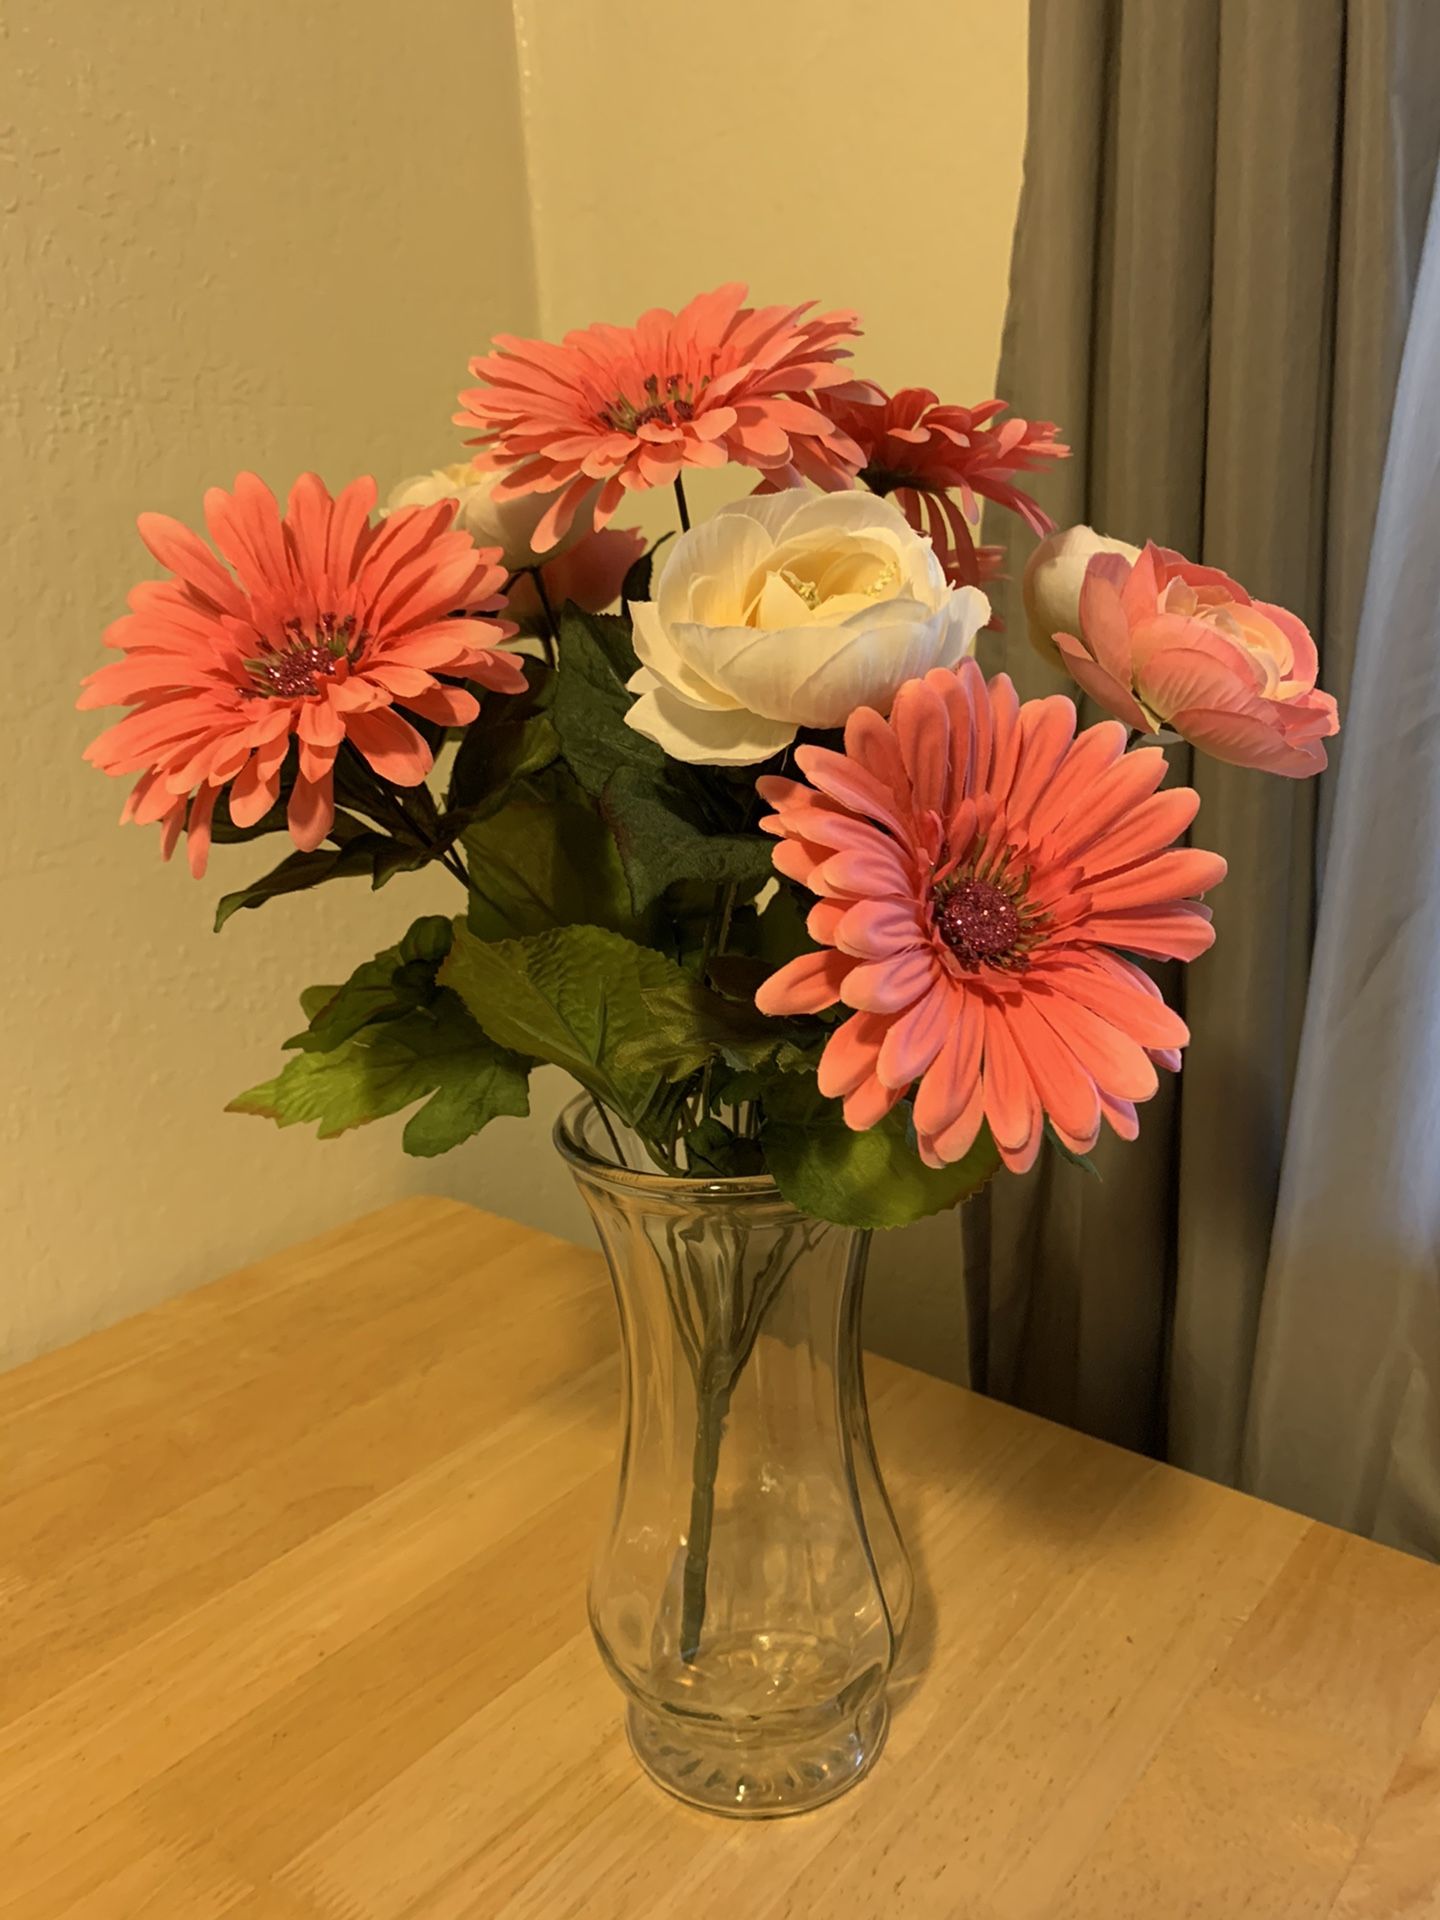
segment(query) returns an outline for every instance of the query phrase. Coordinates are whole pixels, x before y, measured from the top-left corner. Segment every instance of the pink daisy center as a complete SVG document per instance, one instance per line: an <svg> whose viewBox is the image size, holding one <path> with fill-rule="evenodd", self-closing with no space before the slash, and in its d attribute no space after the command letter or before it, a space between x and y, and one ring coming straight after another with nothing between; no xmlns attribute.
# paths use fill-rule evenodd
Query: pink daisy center
<svg viewBox="0 0 1440 1920"><path fill-rule="evenodd" d="M319 695L323 683L335 680L343 662L353 665L359 658L368 636L356 635L354 619L327 614L319 617L310 631L297 620L286 622L284 645L266 647L262 653L243 662L254 686L243 690L252 697L292 699Z"/></svg>
<svg viewBox="0 0 1440 1920"><path fill-rule="evenodd" d="M1011 892L994 881L971 875L935 893L935 921L938 935L963 966L974 968L984 965L1003 966L1024 964L1025 926L1019 901Z"/></svg>

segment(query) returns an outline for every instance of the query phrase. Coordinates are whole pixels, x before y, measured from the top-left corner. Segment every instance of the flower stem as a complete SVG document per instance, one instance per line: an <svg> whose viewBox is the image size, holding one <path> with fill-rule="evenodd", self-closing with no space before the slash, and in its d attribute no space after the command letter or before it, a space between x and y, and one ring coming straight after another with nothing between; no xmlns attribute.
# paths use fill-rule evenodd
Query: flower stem
<svg viewBox="0 0 1440 1920"><path fill-rule="evenodd" d="M592 1095L592 1102L608 1137L617 1165L628 1170L628 1164L607 1110L598 1098Z"/></svg>
<svg viewBox="0 0 1440 1920"><path fill-rule="evenodd" d="M767 1315L791 1271L798 1252L808 1252L815 1240L809 1229L802 1230L800 1249L795 1248L793 1229L782 1229L746 1291L741 1253L708 1301L702 1289L695 1298L703 1329L677 1316L677 1326L688 1355L693 1341L696 1412L690 1514L683 1571L680 1649L682 1661L689 1666L697 1659L705 1620L720 1448L732 1399L756 1345Z"/></svg>
<svg viewBox="0 0 1440 1920"><path fill-rule="evenodd" d="M674 483L674 488L681 525L682 532L689 532L691 525L682 475L677 474Z"/></svg>
<svg viewBox="0 0 1440 1920"><path fill-rule="evenodd" d="M706 1611L706 1593L713 1526L720 1445L737 1374L727 1366L713 1375L707 1370L696 1384L696 1428L692 1469L691 1505L682 1582L682 1607L680 1645L681 1661L690 1666L698 1656Z"/></svg>
<svg viewBox="0 0 1440 1920"><path fill-rule="evenodd" d="M352 743L347 741L343 749L351 774L358 775L363 797L347 801L356 810L371 817L379 824L397 830L415 844L424 848L448 870L468 891L469 879L463 860L453 845L442 845L432 836L430 823L418 815L401 793L389 787L377 777ZM432 822L437 819L430 792L423 786L413 792L426 794Z"/></svg>
<svg viewBox="0 0 1440 1920"><path fill-rule="evenodd" d="M701 962L701 981L706 985L709 964L715 958L724 954L738 897L738 883L728 882L717 894L707 928ZM706 1060L700 1086L696 1125L704 1122L708 1112L714 1062L713 1052Z"/></svg>
<svg viewBox="0 0 1440 1920"><path fill-rule="evenodd" d="M532 577L541 607L544 621L544 631L541 636L547 663L553 669L558 663L558 627L554 611L543 578L542 568L537 565L528 569Z"/></svg>

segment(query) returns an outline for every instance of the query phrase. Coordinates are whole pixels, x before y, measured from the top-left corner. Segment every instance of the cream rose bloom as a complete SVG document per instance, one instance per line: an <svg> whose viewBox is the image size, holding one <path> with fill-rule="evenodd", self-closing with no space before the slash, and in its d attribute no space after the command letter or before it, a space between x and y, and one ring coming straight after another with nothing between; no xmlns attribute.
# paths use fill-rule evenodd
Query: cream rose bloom
<svg viewBox="0 0 1440 1920"><path fill-rule="evenodd" d="M901 684L936 667L951 667L971 652L990 605L977 587L950 588L931 546L889 502L862 491L820 494L801 489L749 497L730 504L673 543L653 601L633 605L635 650L642 664L628 685L637 696L626 721L677 759L700 764L753 764L788 746L800 728L839 728L859 706L886 712Z"/></svg>
<svg viewBox="0 0 1440 1920"><path fill-rule="evenodd" d="M478 547L501 548L507 568L512 572L548 561L569 550L593 528L593 501L577 514L565 536L553 547L537 553L532 544L536 527L553 500L553 494L532 494L500 502L493 493L503 475L479 471L467 462L459 462L399 482L386 501L387 512L400 507L427 506L451 497L459 501L455 524L471 534Z"/></svg>
<svg viewBox="0 0 1440 1920"><path fill-rule="evenodd" d="M1097 554L1118 554L1133 564L1139 557L1140 549L1129 543L1098 534L1088 526L1077 525L1053 533L1036 545L1026 565L1022 583L1022 595L1032 647L1052 665L1063 668L1067 666L1053 640L1054 633L1078 634L1080 591L1089 562Z"/></svg>

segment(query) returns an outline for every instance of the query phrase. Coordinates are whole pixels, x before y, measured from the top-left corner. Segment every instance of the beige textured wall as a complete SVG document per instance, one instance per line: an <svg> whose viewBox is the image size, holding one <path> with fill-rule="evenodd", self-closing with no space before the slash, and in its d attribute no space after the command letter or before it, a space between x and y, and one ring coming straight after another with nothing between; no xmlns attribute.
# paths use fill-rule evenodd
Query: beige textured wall
<svg viewBox="0 0 1440 1920"><path fill-rule="evenodd" d="M251 465L280 487L310 464L334 484L367 469L382 480L451 455L450 403L467 358L493 331L617 319L737 276L767 300L813 297L863 311L875 375L979 397L993 379L1024 116L1024 0L728 0L724 8L650 0L514 0L441 0L403 9L380 0L165 4L144 9L20 0L7 11L0 120L19 129L12 177L4 189L5 423L0 469L10 711L0 828L0 906L8 939L0 1047L9 1085L0 1120L0 1365L56 1343L400 1193L439 1189L577 1235L582 1215L542 1136L560 1089L542 1085L531 1122L504 1122L446 1161L409 1162L388 1124L328 1144L221 1112L229 1094L272 1071L301 985L335 976L450 895L437 877L402 878L375 897L348 884L237 917L218 938L207 929L214 898L257 865L255 851L219 850L204 884L158 862L154 833L113 826L123 791L79 763L97 718L72 712L73 689L146 559L132 531L142 505L194 518L203 488ZM958 1337L951 1224L884 1244L886 1343L942 1362Z"/></svg>
<svg viewBox="0 0 1440 1920"><path fill-rule="evenodd" d="M17 1359L396 1195L438 1184L498 1202L503 1184L479 1155L453 1165L405 1161L386 1125L329 1144L221 1112L227 1097L271 1071L303 983L337 976L447 894L432 876L370 896L357 882L239 916L218 937L208 930L215 897L259 866L255 850L219 850L204 883L159 862L155 832L114 826L124 791L79 762L98 717L71 710L79 675L101 661L99 635L149 561L133 532L135 511L149 506L194 519L203 489L250 465L281 488L309 464L335 484L368 469L384 477L449 454L453 400L467 358L496 326L531 323L533 296L510 12L502 0L436 0L403 9L375 0L154 1L143 7L22 0L6 9L0 121L19 130L15 164L4 189L5 431L0 440L7 716L0 860L6 987L0 999L0 1357Z"/></svg>

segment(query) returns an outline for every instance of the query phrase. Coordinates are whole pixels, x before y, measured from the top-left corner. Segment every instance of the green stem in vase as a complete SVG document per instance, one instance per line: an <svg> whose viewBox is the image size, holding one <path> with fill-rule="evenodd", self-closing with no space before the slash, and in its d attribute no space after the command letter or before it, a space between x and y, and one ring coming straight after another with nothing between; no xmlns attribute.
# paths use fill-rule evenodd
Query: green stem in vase
<svg viewBox="0 0 1440 1920"><path fill-rule="evenodd" d="M680 1650L682 1661L691 1666L698 1656L707 1610L707 1591L720 1451L732 1397L755 1347L767 1313L789 1274L797 1251L808 1251L815 1237L808 1229L801 1234L801 1249L794 1248L794 1231L788 1228L780 1233L755 1278L748 1300L744 1300L742 1275L732 1269L726 1281L734 1290L727 1304L731 1310L723 1323L729 1333L692 1366L695 1375L696 1419L690 1511L683 1572ZM683 1336L686 1324L676 1315Z"/></svg>
<svg viewBox="0 0 1440 1920"><path fill-rule="evenodd" d="M706 1613L709 1560L714 1521L716 1484L723 1429L740 1369L727 1368L713 1377L707 1372L697 1381L696 1398L697 1407L690 1514L682 1582L682 1606L680 1648L682 1661L689 1666L698 1657Z"/></svg>

